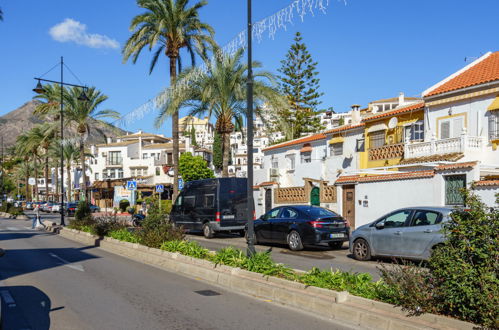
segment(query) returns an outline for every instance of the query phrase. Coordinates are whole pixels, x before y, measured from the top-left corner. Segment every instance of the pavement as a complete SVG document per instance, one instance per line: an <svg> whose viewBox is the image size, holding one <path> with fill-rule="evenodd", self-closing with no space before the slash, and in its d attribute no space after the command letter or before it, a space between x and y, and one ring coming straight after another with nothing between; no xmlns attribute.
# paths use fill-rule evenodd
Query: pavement
<svg viewBox="0 0 499 330"><path fill-rule="evenodd" d="M6 255L0 259L0 292L4 329L302 329L306 328L323 329L349 329L348 325L340 324L324 319L319 315L305 313L299 310L282 307L271 302L233 293L221 288L200 281L187 278L115 255L99 249L67 240L57 235L30 229L32 221L0 219L0 247L6 250Z"/></svg>

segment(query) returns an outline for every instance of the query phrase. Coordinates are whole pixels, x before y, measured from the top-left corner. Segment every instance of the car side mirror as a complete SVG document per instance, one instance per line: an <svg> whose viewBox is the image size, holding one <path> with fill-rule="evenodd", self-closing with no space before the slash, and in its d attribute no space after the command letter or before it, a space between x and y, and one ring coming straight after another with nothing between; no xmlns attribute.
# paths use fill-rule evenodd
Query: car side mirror
<svg viewBox="0 0 499 330"><path fill-rule="evenodd" d="M378 223L375 225L376 229L382 229L386 226L383 225L385 224L381 222L379 223Z"/></svg>

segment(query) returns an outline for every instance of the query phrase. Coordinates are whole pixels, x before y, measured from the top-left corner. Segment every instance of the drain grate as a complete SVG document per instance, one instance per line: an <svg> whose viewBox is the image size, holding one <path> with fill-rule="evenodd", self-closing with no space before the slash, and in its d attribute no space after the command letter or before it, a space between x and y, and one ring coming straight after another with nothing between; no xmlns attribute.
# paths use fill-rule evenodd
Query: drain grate
<svg viewBox="0 0 499 330"><path fill-rule="evenodd" d="M203 296L214 296L221 295L221 294L215 291L211 290L200 290L198 291L193 291L196 293Z"/></svg>

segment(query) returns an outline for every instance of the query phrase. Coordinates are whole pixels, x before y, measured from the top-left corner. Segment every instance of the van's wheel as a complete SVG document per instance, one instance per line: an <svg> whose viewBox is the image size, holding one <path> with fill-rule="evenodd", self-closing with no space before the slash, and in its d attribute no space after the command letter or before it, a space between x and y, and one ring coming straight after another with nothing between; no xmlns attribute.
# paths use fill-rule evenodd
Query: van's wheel
<svg viewBox="0 0 499 330"><path fill-rule="evenodd" d="M371 253L370 248L367 242L363 239L359 239L354 242L353 249L353 254L355 259L361 261L366 261L371 259Z"/></svg>
<svg viewBox="0 0 499 330"><path fill-rule="evenodd" d="M329 242L328 244L330 248L335 249L340 249L343 245L343 241L337 241L333 242Z"/></svg>
<svg viewBox="0 0 499 330"><path fill-rule="evenodd" d="M203 226L203 233L205 237L206 238L210 239L214 237L214 232L209 223L205 223Z"/></svg>
<svg viewBox="0 0 499 330"><path fill-rule="evenodd" d="M294 230L288 234L287 241L290 249L294 251L298 251L303 249L303 246L301 238L298 232Z"/></svg>
<svg viewBox="0 0 499 330"><path fill-rule="evenodd" d="M238 233L241 237L245 237L246 235L246 231L244 230L239 230Z"/></svg>

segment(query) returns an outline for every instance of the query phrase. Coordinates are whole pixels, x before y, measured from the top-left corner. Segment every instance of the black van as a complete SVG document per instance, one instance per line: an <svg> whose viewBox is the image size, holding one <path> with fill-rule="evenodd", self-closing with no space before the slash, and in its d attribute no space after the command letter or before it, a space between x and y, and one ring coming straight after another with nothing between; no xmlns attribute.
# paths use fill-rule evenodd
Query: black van
<svg viewBox="0 0 499 330"><path fill-rule="evenodd" d="M175 201L169 218L176 224L189 231L203 231L205 238L212 238L215 232L224 231L238 232L242 236L244 236L244 229L248 219L247 208L247 178L218 178L212 179L198 180L187 182Z"/></svg>

